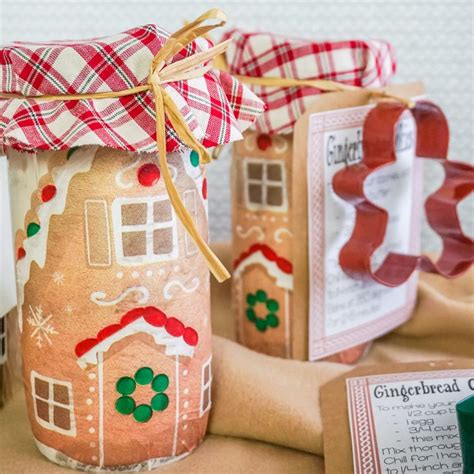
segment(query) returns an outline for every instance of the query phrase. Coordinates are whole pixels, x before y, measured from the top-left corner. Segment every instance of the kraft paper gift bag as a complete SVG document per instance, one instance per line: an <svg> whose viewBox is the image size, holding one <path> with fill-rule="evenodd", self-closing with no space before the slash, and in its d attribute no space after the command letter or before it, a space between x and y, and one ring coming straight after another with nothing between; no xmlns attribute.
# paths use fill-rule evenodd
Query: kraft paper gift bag
<svg viewBox="0 0 474 474"><path fill-rule="evenodd" d="M364 122L375 106L374 99L390 99L390 104L404 108L391 133L395 138L393 167L380 170L365 183L369 197L382 208L389 210L386 236L372 246L381 249L373 260L381 263L390 252L418 255L421 200L421 169L417 154L417 127L409 109L423 93L423 87L417 83L383 89L395 70L395 59L391 45L382 41L350 41L321 43L260 33L249 33L235 30L225 35L233 40L221 65L253 89L266 103L267 109L256 122L255 130L246 132L243 141L234 145L232 172L233 220L233 308L240 342L255 350L275 356L305 360L328 359L352 364L365 354L373 339L389 331L408 319L415 303L417 273L413 271L392 288L364 274L355 279L341 264L339 256L354 229L355 215L353 202L345 202L334 190L333 179L346 168L363 166L365 141ZM367 220L366 230L377 236L381 228L376 221ZM443 115L437 108L429 111L436 117ZM454 217L447 227L456 226ZM376 143L377 133L371 139Z"/></svg>
<svg viewBox="0 0 474 474"><path fill-rule="evenodd" d="M174 34L178 47L160 27L149 25L106 38L70 43L12 44L1 51L0 86L4 99L0 104L0 137L10 161L10 186L13 203L19 321L23 350L23 369L28 412L35 441L41 452L54 462L82 470L148 470L185 457L198 446L205 434L211 401L212 366L208 265L220 280L226 279L225 270L207 246L208 234L207 184L203 164L209 159L205 148L238 139L264 107L260 100L228 74L209 69L213 56L224 49L199 37L201 25L206 19L225 21L223 13L214 9ZM40 73L29 65L40 60L44 65Z"/></svg>

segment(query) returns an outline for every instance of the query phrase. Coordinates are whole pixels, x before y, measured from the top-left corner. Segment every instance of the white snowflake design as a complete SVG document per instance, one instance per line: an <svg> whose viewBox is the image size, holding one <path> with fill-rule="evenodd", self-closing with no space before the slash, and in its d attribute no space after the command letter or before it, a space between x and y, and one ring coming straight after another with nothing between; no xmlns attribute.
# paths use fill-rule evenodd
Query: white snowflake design
<svg viewBox="0 0 474 474"><path fill-rule="evenodd" d="M70 316L71 316L74 311L74 308L70 305L68 304L65 308L64 310L67 315Z"/></svg>
<svg viewBox="0 0 474 474"><path fill-rule="evenodd" d="M52 274L52 276L53 282L59 286L63 285L64 283L64 274L60 272L57 271Z"/></svg>
<svg viewBox="0 0 474 474"><path fill-rule="evenodd" d="M29 309L30 315L27 320L30 326L34 329L30 337L36 339L36 344L39 348L43 348L45 340L51 347L52 343L50 336L53 335L57 335L58 333L50 321L54 315L43 316L43 311L40 305L34 308L34 310L30 304Z"/></svg>

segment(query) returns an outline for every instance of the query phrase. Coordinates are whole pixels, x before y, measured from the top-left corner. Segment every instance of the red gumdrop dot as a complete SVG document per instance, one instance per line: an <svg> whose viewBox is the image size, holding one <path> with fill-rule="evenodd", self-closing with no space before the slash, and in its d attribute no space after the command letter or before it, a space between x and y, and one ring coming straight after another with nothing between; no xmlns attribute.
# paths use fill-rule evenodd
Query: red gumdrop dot
<svg viewBox="0 0 474 474"><path fill-rule="evenodd" d="M202 194L204 199L207 199L208 192L207 179L204 179L202 185Z"/></svg>
<svg viewBox="0 0 474 474"><path fill-rule="evenodd" d="M75 352L77 356L77 357L81 357L83 355L91 349L98 343L97 339L90 338L82 341L77 344L75 348Z"/></svg>
<svg viewBox="0 0 474 474"><path fill-rule="evenodd" d="M165 328L168 333L173 336L178 337L182 335L184 331L184 326L182 322L175 318L171 317L167 321L165 325Z"/></svg>
<svg viewBox="0 0 474 474"><path fill-rule="evenodd" d="M42 202L47 202L51 200L51 199L55 197L57 191L56 186L50 184L43 187L41 193L41 198Z"/></svg>
<svg viewBox="0 0 474 474"><path fill-rule="evenodd" d="M101 341L109 337L121 329L123 327L119 324L113 324L108 326L107 326L100 331L97 335L97 341Z"/></svg>
<svg viewBox="0 0 474 474"><path fill-rule="evenodd" d="M26 256L26 252L24 248L23 247L19 247L17 251L17 260L20 260Z"/></svg>
<svg viewBox="0 0 474 474"><path fill-rule="evenodd" d="M262 249L261 248L263 254L268 260L273 261L275 260L277 256L275 252L269 247L264 246Z"/></svg>
<svg viewBox="0 0 474 474"><path fill-rule="evenodd" d="M190 327L186 327L184 331L183 338L184 340L187 344L192 346L196 346L198 342L198 335L197 333L194 329Z"/></svg>
<svg viewBox="0 0 474 474"><path fill-rule="evenodd" d="M267 134L262 134L257 137L257 145L259 149L264 151L268 148L272 146L272 141L271 137Z"/></svg>
<svg viewBox="0 0 474 474"><path fill-rule="evenodd" d="M292 264L289 262L283 259L280 259L277 263L277 265L284 273L291 274L293 269Z"/></svg>
<svg viewBox="0 0 474 474"><path fill-rule="evenodd" d="M140 184L144 186L150 187L156 184L160 178L160 171L156 164L148 163L141 166L137 171L137 178Z"/></svg>
<svg viewBox="0 0 474 474"><path fill-rule="evenodd" d="M156 327L160 327L164 326L167 320L167 316L163 312L158 309L154 307L146 307L145 309L144 316L145 320L151 325Z"/></svg>

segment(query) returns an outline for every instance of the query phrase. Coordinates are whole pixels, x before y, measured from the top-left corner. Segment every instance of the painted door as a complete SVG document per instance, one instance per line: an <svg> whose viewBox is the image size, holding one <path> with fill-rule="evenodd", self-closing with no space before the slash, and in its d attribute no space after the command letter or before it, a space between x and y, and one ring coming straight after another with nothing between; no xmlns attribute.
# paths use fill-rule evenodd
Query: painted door
<svg viewBox="0 0 474 474"><path fill-rule="evenodd" d="M165 346L157 345L151 335L139 333L129 336L125 339L117 342L103 355L103 374L99 374L99 379L103 378L103 387L99 387L103 394L103 429L102 442L99 425L99 441L103 446L103 465L108 466L133 465L151 459L173 457L177 440L176 423L178 416L176 404L176 375L178 363L175 356L166 356Z"/></svg>
<svg viewBox="0 0 474 474"><path fill-rule="evenodd" d="M288 295L285 289L278 287L273 279L264 268L258 265L254 265L247 268L242 275L242 279L238 287L240 294L236 300L241 302L241 311L239 332L242 343L251 349L271 355L286 358L290 355L289 319L288 310L289 306Z"/></svg>

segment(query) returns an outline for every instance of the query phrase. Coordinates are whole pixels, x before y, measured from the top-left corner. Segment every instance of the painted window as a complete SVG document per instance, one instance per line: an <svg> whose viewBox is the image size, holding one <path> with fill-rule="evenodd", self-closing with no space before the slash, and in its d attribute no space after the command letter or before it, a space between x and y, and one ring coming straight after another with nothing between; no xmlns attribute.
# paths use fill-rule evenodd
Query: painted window
<svg viewBox="0 0 474 474"><path fill-rule="evenodd" d="M107 208L107 202L103 199L86 199L84 203L85 229L86 243L87 261L90 266L99 267L106 267L110 266L112 262L109 223L109 214Z"/></svg>
<svg viewBox="0 0 474 474"><path fill-rule="evenodd" d="M38 423L44 428L69 436L76 436L76 429L74 413L72 389L72 383L61 381L41 375L33 370L31 373L31 386L35 416Z"/></svg>
<svg viewBox="0 0 474 474"><path fill-rule="evenodd" d="M286 171L283 162L279 160L271 160L265 159L247 158L245 165L245 196L247 208L255 210L264 209L279 211L287 211Z"/></svg>
<svg viewBox="0 0 474 474"><path fill-rule="evenodd" d="M0 364L4 364L6 362L7 358L7 315L5 315L0 317Z"/></svg>
<svg viewBox="0 0 474 474"><path fill-rule="evenodd" d="M183 195L184 204L186 208L190 214L195 224L198 225L197 220L197 209L196 190L186 190ZM192 255L197 253L198 249L189 233L185 231L185 243L186 255Z"/></svg>
<svg viewBox="0 0 474 474"><path fill-rule="evenodd" d="M211 384L212 380L211 363L212 357L210 357L207 362L203 365L202 369L201 392L201 397L200 416L202 416L206 411L210 409L211 405Z"/></svg>
<svg viewBox="0 0 474 474"><path fill-rule="evenodd" d="M178 244L176 218L170 202L166 195L146 198L116 198L112 205L116 254L118 262L123 265L131 265L161 261L172 260L178 257Z"/></svg>

